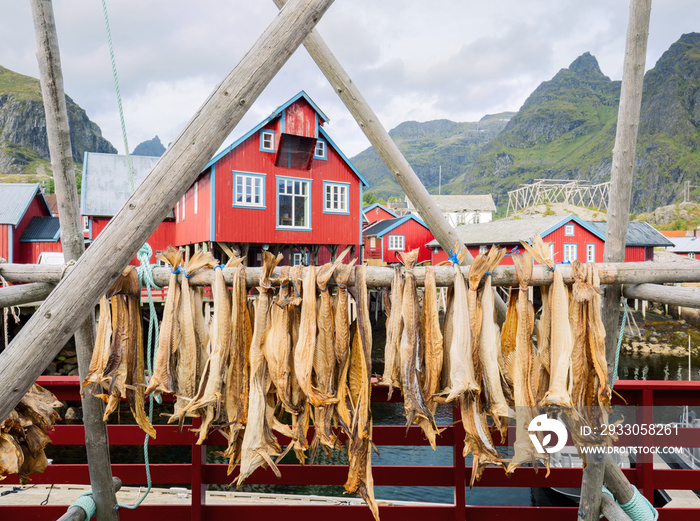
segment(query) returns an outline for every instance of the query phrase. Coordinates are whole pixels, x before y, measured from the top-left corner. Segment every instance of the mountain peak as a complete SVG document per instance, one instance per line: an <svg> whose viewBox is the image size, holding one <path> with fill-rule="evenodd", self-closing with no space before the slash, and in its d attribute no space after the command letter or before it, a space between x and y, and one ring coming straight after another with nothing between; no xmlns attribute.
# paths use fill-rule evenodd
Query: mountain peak
<svg viewBox="0 0 700 521"><path fill-rule="evenodd" d="M603 75L596 58L587 51L573 61L569 67L569 70L583 75Z"/></svg>
<svg viewBox="0 0 700 521"><path fill-rule="evenodd" d="M159 137L156 135L155 137L149 140L143 142L136 146L131 155L158 157L162 156L166 149L161 142Z"/></svg>

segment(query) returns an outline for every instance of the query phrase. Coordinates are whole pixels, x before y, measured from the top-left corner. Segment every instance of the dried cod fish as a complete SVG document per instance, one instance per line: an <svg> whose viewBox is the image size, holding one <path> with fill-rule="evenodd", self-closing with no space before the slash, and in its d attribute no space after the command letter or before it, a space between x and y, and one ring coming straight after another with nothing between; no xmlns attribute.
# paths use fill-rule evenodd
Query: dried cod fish
<svg viewBox="0 0 700 521"><path fill-rule="evenodd" d="M252 327L247 305L247 292L244 266L234 268L232 288L231 326L231 344L225 383L225 407L228 424L228 446L224 454L230 460L227 474L231 474L235 465L239 462L242 438L241 434L247 421L248 413L250 377L249 369L250 365L250 348L252 340Z"/></svg>
<svg viewBox="0 0 700 521"><path fill-rule="evenodd" d="M99 310L99 317L95 343L88 373L81 386L85 387L91 384L102 384L104 369L109 358L111 344L112 324L109 299L105 295L100 299ZM107 399L106 395L99 395L100 398ZM92 392L97 396L96 392Z"/></svg>
<svg viewBox="0 0 700 521"><path fill-rule="evenodd" d="M261 465L269 465L279 478L280 473L272 459L273 456L279 456L282 451L271 429L267 408L267 394L270 387L270 379L265 359L261 348L263 332L269 328L270 308L272 304L272 288L270 278L274 269L282 259L281 254L276 257L271 252L263 251L263 267L260 279L259 294L256 302L254 326L250 350L250 380L248 414L246 426L241 447L240 467L239 474L235 481L239 487L247 477Z"/></svg>
<svg viewBox="0 0 700 521"><path fill-rule="evenodd" d="M480 479L484 469L488 464L499 465L505 468L505 459L501 457L493 443L487 423L485 415L481 413L478 396L471 394L466 394L459 397L462 424L465 431L465 446L463 450L463 456L467 456L471 451L472 455L472 471L470 481L470 488Z"/></svg>
<svg viewBox="0 0 700 521"><path fill-rule="evenodd" d="M443 362L443 337L440 329L437 299L437 292L434 266L425 266L425 275L423 305L421 315L421 349L423 356L423 373L422 390L430 411L434 416L437 405L434 397L440 392L441 373Z"/></svg>
<svg viewBox="0 0 700 521"><path fill-rule="evenodd" d="M494 303L495 291L491 284L491 276L487 273L484 286L480 293L480 300L483 319L480 330L479 347L479 352L481 360L483 388L485 395L487 411L493 419L501 434L501 439L505 439L508 423L508 407L501 383L503 378L498 360L500 351L500 333L496 318L496 312ZM505 250L494 246L489 252L486 272L493 272L505 255Z"/></svg>
<svg viewBox="0 0 700 521"><path fill-rule="evenodd" d="M469 319L472 341L467 356L472 358L475 378L475 381L478 387L481 380L481 363L479 355L479 343L481 324L483 319L481 307L477 292L482 279L487 271L488 260L485 254L479 254L473 261L469 268L468 281L468 299Z"/></svg>
<svg viewBox="0 0 700 521"><path fill-rule="evenodd" d="M383 376L377 385L385 385L389 387L388 395L388 399L391 399L394 387L400 389L401 368L400 353L400 343L403 330L402 303L404 282L401 268L398 266L394 266L394 275L391 283L390 298L390 302L391 306L386 321L386 335L384 361L385 362Z"/></svg>
<svg viewBox="0 0 700 521"><path fill-rule="evenodd" d="M177 392L174 376L172 361L177 343L176 339L178 335L174 334L177 328L177 318L176 313L179 308L180 298L180 287L177 281L177 275L182 259L182 252L170 246L166 251L157 254L158 259L171 265L171 273L169 280L168 291L163 312L163 318L159 333L158 346L155 357L154 372L145 391L145 395L153 392L157 394Z"/></svg>
<svg viewBox="0 0 700 521"><path fill-rule="evenodd" d="M416 249L408 253L400 254L404 265L405 279L401 304L401 314L403 318L404 325L400 340L399 355L401 370L401 387L404 400L404 410L407 421L406 426L407 430L414 422L422 429L432 448L435 449L438 430L432 413L426 404L421 387L420 376L422 372L420 347L421 323L416 280L412 270L415 266L419 251Z"/></svg>
<svg viewBox="0 0 700 521"><path fill-rule="evenodd" d="M334 349L337 367L342 368L345 364L350 346L349 311L348 307L349 303L348 298L349 298L347 285L355 263L357 259L353 259L349 264L341 264L335 270L335 279L338 289L334 299L334 327L335 331L334 340Z"/></svg>
<svg viewBox="0 0 700 521"><path fill-rule="evenodd" d="M195 330L195 314L202 313L201 309L195 310L193 292L189 284L189 277L197 271L204 268L212 268L217 264L211 253L200 250L193 254L185 268L185 272L181 279L180 306L178 312L178 321L180 329L180 337L177 350L177 365L176 369L177 387L177 397L174 407L174 412L169 419L168 423L178 422L181 429L183 424L185 416L199 416L202 411L194 409L188 409L188 405L195 397L197 390L200 357Z"/></svg>

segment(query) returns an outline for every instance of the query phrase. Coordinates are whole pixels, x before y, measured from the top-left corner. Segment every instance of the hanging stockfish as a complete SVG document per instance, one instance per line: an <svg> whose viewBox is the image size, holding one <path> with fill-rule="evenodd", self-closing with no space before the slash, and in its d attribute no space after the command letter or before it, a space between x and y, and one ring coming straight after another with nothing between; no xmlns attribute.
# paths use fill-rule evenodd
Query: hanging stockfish
<svg viewBox="0 0 700 521"><path fill-rule="evenodd" d="M174 412L169 419L168 423L178 422L181 429L182 428L185 416L200 416L202 411L198 409L194 410L186 408L196 395L198 383L197 376L202 371L198 368L200 360L200 350L202 346L198 346L195 330L195 314L202 313L202 308L195 310L193 292L189 284L189 277L197 271L204 268L212 268L218 264L211 253L200 250L193 254L186 266L185 271L181 279L181 295L178 316L180 331L180 337L177 350L177 397L174 407Z"/></svg>
<svg viewBox="0 0 700 521"><path fill-rule="evenodd" d="M399 355L401 370L401 386L404 402L404 410L407 421L406 426L407 430L411 425L416 424L422 429L432 448L435 449L436 437L438 432L433 415L425 401L421 387L422 360L420 346L421 326L420 313L415 275L412 271L415 266L420 249L416 249L401 255L404 266L405 279L401 304L401 311L404 325L399 344Z"/></svg>
<svg viewBox="0 0 700 521"><path fill-rule="evenodd" d="M434 415L437 407L436 396L440 390L440 380L443 361L443 337L440 329L437 299L437 292L434 266L425 266L425 275L423 303L421 317L421 350L423 355L422 390L430 411Z"/></svg>
<svg viewBox="0 0 700 521"><path fill-rule="evenodd" d="M470 481L470 488L481 478L484 468L488 465L501 465L504 469L506 460L498 453L491 437L486 417L480 410L480 404L478 396L468 392L459 397L460 408L462 425L465 431L465 445L462 456L466 457L471 451L472 455L472 471Z"/></svg>
<svg viewBox="0 0 700 521"><path fill-rule="evenodd" d="M334 350L336 358L336 364L338 368L344 367L348 354L350 344L349 315L349 298L347 285L354 266L357 259L355 258L348 264L341 264L335 270L335 279L337 287L337 292L334 298L334 327L335 331L334 340Z"/></svg>
<svg viewBox="0 0 700 521"><path fill-rule="evenodd" d="M291 379L292 351L291 336L289 326L290 298L293 293L289 279L290 267L286 266L281 269L281 275L276 281L280 286L279 294L275 299L271 311L270 327L262 334L261 347L267 363L269 373L276 392L277 399L288 412L293 413L298 411L292 403L291 390Z"/></svg>
<svg viewBox="0 0 700 521"><path fill-rule="evenodd" d="M607 379L607 364L605 350L605 337L606 333L601 314L601 296L603 292L600 287L600 279L598 267L594 264L589 264L587 281L593 288L595 292L589 302L588 325L589 338L588 343L588 358L592 363L593 370L595 377L593 385L589 376L587 396L595 395L598 404L606 410L610 408L612 391ZM593 400L589 398L590 404L593 405Z"/></svg>
<svg viewBox="0 0 700 521"><path fill-rule="evenodd" d="M586 283L587 271L587 266L575 259L571 265L575 281L572 287L572 299L570 303L570 308L573 337L573 344L571 358L571 382L571 397L573 406L579 406L583 405L589 370L592 369L587 358L588 328L588 303L596 293L592 286Z"/></svg>
<svg viewBox="0 0 700 521"><path fill-rule="evenodd" d="M338 416L342 427L348 437L348 453L349 467L348 478L344 486L347 493L357 494L365 500L376 520L379 521L378 507L374 495L374 486L371 466L372 430L372 420L370 406L371 382L371 356L372 340L366 281L366 266L355 266L355 284L357 308L357 319L354 324L350 355L343 371L339 386Z"/></svg>
<svg viewBox="0 0 700 521"><path fill-rule="evenodd" d="M170 246L166 251L157 253L157 259L171 265L171 274L169 279L168 290L163 312L163 319L159 331L158 346L155 358L154 370L144 394L154 392L158 394L176 392L176 385L173 368L173 360L179 336L176 332L178 328L178 322L176 314L180 304L180 285L176 282L182 260L182 251Z"/></svg>
<svg viewBox="0 0 700 521"><path fill-rule="evenodd" d="M450 361L449 350L452 343L452 339L454 328L454 288L451 286L447 289L445 303L445 312L442 327L443 349L443 363L441 375L441 389L445 389L449 388L450 367Z"/></svg>
<svg viewBox="0 0 700 521"><path fill-rule="evenodd" d="M201 426L194 431L199 433L197 444L201 444L206 439L210 426L220 417L222 401L224 397L224 385L226 374L226 365L229 361L232 337L231 326L231 301L223 273L223 266L218 265L214 270L214 282L212 286L212 295L214 303L214 312L210 334L210 353L205 365L197 394L185 409L185 414L200 409L205 410ZM240 264L243 259L233 257L224 267L234 267Z"/></svg>
<svg viewBox="0 0 700 521"><path fill-rule="evenodd" d="M472 340L471 351L467 353L468 358L470 355L473 361L475 381L479 387L481 380L481 363L479 355L479 343L481 326L483 318L483 314L477 292L482 279L487 271L488 260L485 254L479 254L474 259L472 263L469 267L468 282L468 298L469 322Z"/></svg>
<svg viewBox="0 0 700 521"><path fill-rule="evenodd" d="M388 394L388 399L391 399L394 388L400 388L401 369L400 350L400 343L403 330L402 303L404 282L401 267L395 266L389 297L390 305L387 312L386 327L386 336L384 356L384 369L383 376L377 385L385 385L389 387Z"/></svg>
<svg viewBox="0 0 700 521"><path fill-rule="evenodd" d="M316 266L307 266L304 270L299 336L294 349L294 373L300 387L311 404L315 406L334 403L338 400L326 394L312 384L312 375L317 332L316 311L317 306L316 291Z"/></svg>
<svg viewBox="0 0 700 521"><path fill-rule="evenodd" d="M534 418L533 409L535 401L532 389L532 372L533 356L532 335L534 327L534 310L527 296L528 287L533 268L531 255L527 251L513 258L519 283L519 288L517 300L517 330L513 371L514 395L516 418L516 440L514 444L514 454L507 469L507 473L511 473L517 468L526 463L532 463L533 467L537 468L537 459L535 449L529 437L528 428L530 421Z"/></svg>
<svg viewBox="0 0 700 521"><path fill-rule="evenodd" d="M549 387L551 367L551 326L552 322L551 293L552 287L541 286L542 309L537 330L537 354L534 361L533 372L534 395L537 403L541 402ZM551 254L551 243L544 243L538 234L531 239L532 245L524 241L520 241L525 249L531 253L537 263L547 266L550 270L554 270L554 264Z"/></svg>
<svg viewBox="0 0 700 521"><path fill-rule="evenodd" d="M493 419L501 434L501 440L505 439L508 423L508 406L503 392L501 371L498 360L500 351L500 333L496 318L496 312L494 303L495 293L491 283L491 273L498 265L506 254L504 249L493 246L487 255L487 271L484 285L479 296L483 318L480 330L479 351L481 361L483 388L485 396L486 409Z"/></svg>
<svg viewBox="0 0 700 521"><path fill-rule="evenodd" d="M560 271L555 269L553 273L553 281L550 296L552 312L551 333L550 378L549 389L538 405L545 406L551 406L572 407L570 392L571 382L570 378L571 368L571 361L573 346L573 336L570 321L569 296Z"/></svg>
<svg viewBox="0 0 700 521"><path fill-rule="evenodd" d="M337 381L336 368L336 359L334 349L334 322L332 300L328 284L332 275L349 251L347 247L334 262L325 264L318 270L316 282L319 293L317 304L317 332L313 363L316 386L323 395L335 398ZM332 449L341 447L331 427L331 423L335 410L334 404L315 406L314 413L314 438L311 445L311 456L313 460L319 445L323 448L329 457Z"/></svg>
<svg viewBox="0 0 700 521"><path fill-rule="evenodd" d="M205 317L210 317L207 308L208 304L204 304L204 286L191 287L195 340L196 349L198 354L197 367L197 382L201 382L203 372L209 357L208 349L209 343L209 321Z"/></svg>
<svg viewBox="0 0 700 521"><path fill-rule="evenodd" d="M108 360L111 347L112 324L109 299L105 296L100 299L99 310L99 316L94 348L89 368L88 374L82 384L82 388L95 383L91 389L91 394L106 401L108 395L98 392L104 380L103 374ZM108 387L107 382L104 387Z"/></svg>
<svg viewBox="0 0 700 521"><path fill-rule="evenodd" d="M247 305L246 266L237 266L233 272L231 318L231 344L225 383L225 406L228 423L227 429L228 435L228 447L224 454L230 460L227 474L231 474L235 466L240 460L242 438L241 434L246 425L248 414L250 379L250 349L252 338L252 327Z"/></svg>
<svg viewBox="0 0 700 521"><path fill-rule="evenodd" d="M268 422L267 405L267 395L270 385L270 380L266 362L261 347L263 333L269 328L270 312L273 290L270 279L273 270L282 259L282 253L276 257L268 251L263 251L263 267L260 279L259 294L256 302L254 326L250 351L250 381L248 415L241 448L240 469L236 482L238 486L259 466L269 465L279 478L280 474L271 456L279 456L281 452L280 447L274 435Z"/></svg>
<svg viewBox="0 0 700 521"><path fill-rule="evenodd" d="M517 314L517 300L518 292L517 288L509 287L508 304L506 316L501 332L501 346L499 360L499 364L503 378L503 392L509 405L514 405L514 385L512 375L514 371L515 355L515 349L518 319Z"/></svg>
<svg viewBox="0 0 700 521"><path fill-rule="evenodd" d="M476 382L473 359L473 339L470 324L471 324L466 283L459 264L454 264L454 293L451 312L453 316L451 320L452 331L449 348L446 354L449 359L449 386L442 394L447 394L446 401L450 402L465 392L479 393L479 386Z"/></svg>

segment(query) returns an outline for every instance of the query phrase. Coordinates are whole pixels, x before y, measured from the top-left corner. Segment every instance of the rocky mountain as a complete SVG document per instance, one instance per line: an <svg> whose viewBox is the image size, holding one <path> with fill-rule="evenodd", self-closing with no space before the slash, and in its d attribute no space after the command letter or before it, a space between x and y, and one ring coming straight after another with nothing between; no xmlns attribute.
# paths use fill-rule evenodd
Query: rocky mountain
<svg viewBox="0 0 700 521"><path fill-rule="evenodd" d="M161 142L159 137L156 136L150 140L145 141L136 146L133 151L131 155L158 157L162 156L166 149Z"/></svg>
<svg viewBox="0 0 700 521"><path fill-rule="evenodd" d="M442 187L444 188L456 179L474 160L485 143L492 139L503 129L513 113L503 113L484 117L478 122L459 123L447 120L438 120L421 123L413 121L405 122L388 132L410 163L417 175L430 190L437 193L441 168L442 174ZM371 192L381 198L399 194L401 190L375 150L370 147L352 158L352 162L369 182Z"/></svg>
<svg viewBox="0 0 700 521"><path fill-rule="evenodd" d="M50 161L46 129L46 122L39 81L33 78L19 74L0 66L0 181L29 182L45 180L51 177ZM87 114L70 97L66 96L71 138L73 159L77 169L81 168L84 152L117 153L116 149L102 136L100 128L88 118Z"/></svg>

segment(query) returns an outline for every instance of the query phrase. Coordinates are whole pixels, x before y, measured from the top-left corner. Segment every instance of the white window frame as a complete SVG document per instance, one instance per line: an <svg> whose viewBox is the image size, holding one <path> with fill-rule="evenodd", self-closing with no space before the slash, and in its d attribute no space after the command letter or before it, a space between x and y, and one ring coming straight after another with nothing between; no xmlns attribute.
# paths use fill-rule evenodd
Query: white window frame
<svg viewBox="0 0 700 521"><path fill-rule="evenodd" d="M178 199L178 201L176 204L175 211L176 223L179 223L180 219L180 202Z"/></svg>
<svg viewBox="0 0 700 521"><path fill-rule="evenodd" d="M195 181L194 188L194 215L198 214L198 202L199 194L198 185L199 181Z"/></svg>
<svg viewBox="0 0 700 521"><path fill-rule="evenodd" d="M275 132L271 130L262 130L260 134L260 150L268 152L274 152L275 148Z"/></svg>
<svg viewBox="0 0 700 521"><path fill-rule="evenodd" d="M691 259L695 259L696 257L696 256L695 252L689 252L688 254L688 258Z"/></svg>
<svg viewBox="0 0 700 521"><path fill-rule="evenodd" d="M473 224L479 224L481 220L481 217L479 212L475 212L473 220Z"/></svg>
<svg viewBox="0 0 700 521"><path fill-rule="evenodd" d="M595 244L593 243L588 243L586 246L586 262L589 263L595 263Z"/></svg>
<svg viewBox="0 0 700 521"><path fill-rule="evenodd" d="M324 182L324 208L323 212L328 213L349 214L349 184L341 183Z"/></svg>
<svg viewBox="0 0 700 521"><path fill-rule="evenodd" d="M405 251L405 235L387 235L387 249L390 251Z"/></svg>
<svg viewBox="0 0 700 521"><path fill-rule="evenodd" d="M186 201L186 197L187 196L183 195L181 201L181 221L184 221L186 216L185 207Z"/></svg>
<svg viewBox="0 0 700 521"><path fill-rule="evenodd" d="M564 243L564 253L563 262L572 262L577 259L577 243Z"/></svg>
<svg viewBox="0 0 700 521"><path fill-rule="evenodd" d="M319 159L327 159L327 144L325 140L321 139L317 139L315 146L314 153L314 158Z"/></svg>
<svg viewBox="0 0 700 521"><path fill-rule="evenodd" d="M304 179L283 177L278 177L276 182L277 198L277 228L282 229L311 230L311 213L312 209L311 200L312 181L308 179ZM292 206L291 204L292 213L289 217L291 224L285 224L281 222L282 216L280 209L280 200L282 196L292 197ZM304 207L305 217L303 225L295 225L296 215L295 198L305 198ZM296 183L299 183L299 194L295 193L296 189Z"/></svg>
<svg viewBox="0 0 700 521"><path fill-rule="evenodd" d="M292 261L291 266L301 265L308 265L309 259L309 252L292 252Z"/></svg>
<svg viewBox="0 0 700 521"><path fill-rule="evenodd" d="M85 215L82 217L83 231L84 232L89 232L89 216Z"/></svg>
<svg viewBox="0 0 700 521"><path fill-rule="evenodd" d="M371 249L376 249L376 236L372 236L371 238L370 236L370 243L369 245Z"/></svg>
<svg viewBox="0 0 700 521"><path fill-rule="evenodd" d="M240 172L233 172L233 207L265 208L265 174L259 174ZM241 201L238 200L239 195L241 195ZM259 199L256 203L255 198ZM238 194L241 189L241 194ZM241 186L239 187L239 180Z"/></svg>
<svg viewBox="0 0 700 521"><path fill-rule="evenodd" d="M479 254L487 254L488 252L488 246L486 245L480 245L479 248Z"/></svg>
<svg viewBox="0 0 700 521"><path fill-rule="evenodd" d="M566 236L574 236L575 234L574 225L572 224L566 224L564 230L565 233L563 234Z"/></svg>

